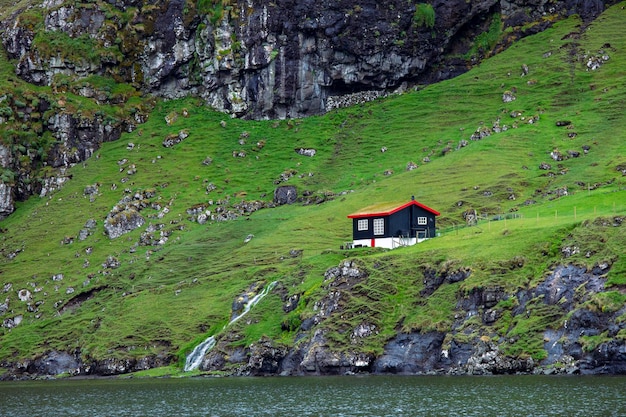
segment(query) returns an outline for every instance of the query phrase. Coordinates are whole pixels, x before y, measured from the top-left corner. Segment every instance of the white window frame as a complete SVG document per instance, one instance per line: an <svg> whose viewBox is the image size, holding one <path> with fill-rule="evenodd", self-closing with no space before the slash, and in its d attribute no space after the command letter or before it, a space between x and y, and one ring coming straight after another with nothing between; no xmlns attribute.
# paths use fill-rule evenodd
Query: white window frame
<svg viewBox="0 0 626 417"><path fill-rule="evenodd" d="M428 220L427 217L418 217L417 220L417 224L420 225L426 225L428 224Z"/></svg>
<svg viewBox="0 0 626 417"><path fill-rule="evenodd" d="M368 229L368 220L366 219L358 219L357 222L357 230L360 231L367 231Z"/></svg>
<svg viewBox="0 0 626 417"><path fill-rule="evenodd" d="M374 235L384 235L385 233L384 218L377 218L373 220L373 231Z"/></svg>

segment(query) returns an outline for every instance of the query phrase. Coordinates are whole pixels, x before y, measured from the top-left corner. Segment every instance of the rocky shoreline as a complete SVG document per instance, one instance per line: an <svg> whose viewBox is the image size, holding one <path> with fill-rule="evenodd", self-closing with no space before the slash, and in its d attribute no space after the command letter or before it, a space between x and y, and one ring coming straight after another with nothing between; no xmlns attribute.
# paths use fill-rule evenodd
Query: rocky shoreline
<svg viewBox="0 0 626 417"><path fill-rule="evenodd" d="M573 265L558 265L535 287L509 294L497 288L484 288L458 298L459 319L451 329L444 331L398 333L386 343L382 354L376 355L348 347L340 351L330 346L324 321L329 317L342 312L340 300L343 293L353 291L356 284L367 278L367 273L352 261L344 261L337 267L329 268L326 273L325 287L329 293L316 304L317 314L301 323L293 346L286 346L264 337L256 343L244 347L231 345L238 335L227 332L219 335L215 348L206 354L200 366L200 371L226 376L286 376L372 374L425 375L487 375L510 374L573 375L626 374L626 345L618 334L626 324L617 320L626 307L593 311L582 306L594 294L602 293L610 264L597 265L590 269ZM11 380L65 377L111 377L175 364L177 359L173 354L135 359L116 359L92 360L83 358L80 351L68 352L53 351L36 359L0 364L6 371L0 379ZM507 344L516 342L496 337L490 327L505 313L499 301L515 298L514 306L508 314L531 315L538 306L530 303L540 300L544 307L557 307L561 318L555 317L543 334L545 356L538 360L528 355L513 356L506 353ZM425 271L425 292L431 291L443 283L466 278L471 274L467 269L440 271ZM464 319L479 316L483 324L473 327L465 342L459 342L457 331L469 332ZM375 331L375 324L364 323L353 331L353 338L365 338ZM284 308L295 308L297 297L286 298ZM591 348L589 344L590 337L598 342ZM275 291L282 291L279 284Z"/></svg>

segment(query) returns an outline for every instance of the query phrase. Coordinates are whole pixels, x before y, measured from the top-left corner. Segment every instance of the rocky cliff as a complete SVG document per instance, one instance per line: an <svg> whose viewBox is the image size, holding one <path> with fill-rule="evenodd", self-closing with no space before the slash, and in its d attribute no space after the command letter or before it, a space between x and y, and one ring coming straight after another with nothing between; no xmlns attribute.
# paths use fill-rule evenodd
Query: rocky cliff
<svg viewBox="0 0 626 417"><path fill-rule="evenodd" d="M626 374L626 347L620 339L626 328L626 324L618 318L626 311L623 304L610 302L613 292L605 287L606 275L611 267L610 263L599 264L589 269L571 264L557 265L539 283L511 293L496 285L457 293L454 323L437 331L400 331L387 339L381 352L375 352L363 347L363 341L380 333L379 318L364 311L354 312L349 300L356 297L370 278L368 270L355 261L349 260L326 270L323 287L326 294L312 307L316 313L295 326L295 343L287 345L266 337L249 346L240 346L241 335L238 330L223 332L217 339L216 345L204 356L200 365L200 370L238 376L379 374L436 375L555 374ZM3 379L16 379L58 374L105 376L140 371L175 363L174 355L158 355L135 359L120 359L90 360L78 350L74 352L52 351L41 357L2 365L10 369ZM469 268L451 270L444 268L422 270L425 290L423 302L427 302L429 290L436 291L441 286L455 285L472 276ZM359 318L357 327L342 329L349 334L350 343L338 347L332 335L337 322L347 322L351 316ZM279 282L271 292L282 297L284 312L294 311L301 300L299 296L286 297L287 289ZM598 227L621 227L624 217L596 221L606 223ZM242 307L242 295L233 301L233 314L237 315ZM517 331L516 327L528 328L526 333ZM524 345L525 353L520 355L519 345ZM529 346L536 343L535 353Z"/></svg>
<svg viewBox="0 0 626 417"><path fill-rule="evenodd" d="M612 266L606 262L590 269L573 265L558 265L538 284L510 293L498 286L480 288L464 293L458 292L454 323L437 331L400 332L386 342L382 353L375 353L359 347L361 342L380 330L373 315L363 313L359 325L349 330L351 343L338 350L329 339L332 332L326 324L326 320L338 322L355 313L346 309L347 302L369 278L367 272L355 262L346 261L327 271L325 283L328 294L316 303L316 314L299 325L296 346L286 347L267 339L246 348L232 347L238 335L227 335L219 340L216 348L208 354L200 367L209 371L226 371L239 375L319 375L355 373L394 374L514 374L518 373L621 374L626 373L626 347L619 340L613 340L626 326L617 319L626 309L623 305L607 302L612 292L605 288L606 275ZM435 291L439 286L459 283L471 275L470 269L448 270L423 270L424 285ZM518 346L529 343L532 333L546 326L544 333L538 335L538 355L519 355L515 353ZM536 320L541 323L530 327L527 335L513 329L523 322L531 323ZM624 219L617 217L608 221L606 227L620 227Z"/></svg>
<svg viewBox="0 0 626 417"><path fill-rule="evenodd" d="M543 30L560 17L577 13L590 20L604 9L604 1L555 1L439 0L427 3L399 0L382 3L371 0L356 1L262 0L234 1L229 0L192 2L181 0L146 2L127 0L83 4L58 0L49 0L39 8L15 13L4 20L2 40L8 55L15 60L16 73L22 79L38 85L57 85L62 75L76 81L94 75L114 77L117 81L130 83L138 89L166 97L194 94L202 96L212 107L239 116L255 118L276 118L299 117L325 112L336 97L363 91L387 92L419 82L440 80L454 76L482 57L491 53L497 42L475 45L476 36L488 31L495 18L499 23L495 39L501 47L526 34ZM507 36L500 36L503 29L510 29ZM83 47L72 51L78 41Z"/></svg>

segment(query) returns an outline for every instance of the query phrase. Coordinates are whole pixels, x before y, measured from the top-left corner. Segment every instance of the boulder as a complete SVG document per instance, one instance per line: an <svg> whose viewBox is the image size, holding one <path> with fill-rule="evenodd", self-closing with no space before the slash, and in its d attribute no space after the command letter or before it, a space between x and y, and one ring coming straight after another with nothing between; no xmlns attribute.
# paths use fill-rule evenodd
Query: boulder
<svg viewBox="0 0 626 417"><path fill-rule="evenodd" d="M295 186L280 186L275 189L274 194L273 202L277 205L291 204L296 202L297 196L297 190Z"/></svg>
<svg viewBox="0 0 626 417"><path fill-rule="evenodd" d="M304 156L312 157L316 155L316 150L311 148L296 148L295 151L298 154Z"/></svg>
<svg viewBox="0 0 626 417"><path fill-rule="evenodd" d="M108 216L104 224L105 234L111 239L115 239L140 227L145 223L145 219L142 217L137 209L133 207L130 207L124 210Z"/></svg>

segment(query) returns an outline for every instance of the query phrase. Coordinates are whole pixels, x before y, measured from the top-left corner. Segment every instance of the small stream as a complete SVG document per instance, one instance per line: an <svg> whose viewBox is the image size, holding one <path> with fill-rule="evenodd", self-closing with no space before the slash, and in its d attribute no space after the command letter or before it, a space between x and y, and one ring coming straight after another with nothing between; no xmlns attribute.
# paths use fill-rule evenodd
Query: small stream
<svg viewBox="0 0 626 417"><path fill-rule="evenodd" d="M192 352L187 356L184 368L185 373L186 372L198 369L204 357L215 345L216 341L214 336L209 336L206 340L194 348ZM273 289L277 282L275 281L269 284L261 291L249 300L245 305L241 313L232 318L231 321L222 329L225 329L234 323L249 312L252 307L253 307Z"/></svg>

